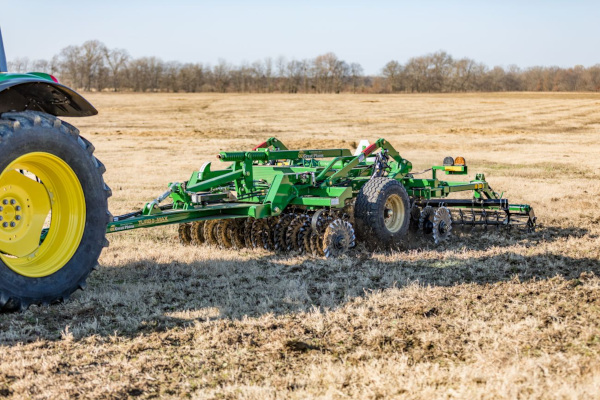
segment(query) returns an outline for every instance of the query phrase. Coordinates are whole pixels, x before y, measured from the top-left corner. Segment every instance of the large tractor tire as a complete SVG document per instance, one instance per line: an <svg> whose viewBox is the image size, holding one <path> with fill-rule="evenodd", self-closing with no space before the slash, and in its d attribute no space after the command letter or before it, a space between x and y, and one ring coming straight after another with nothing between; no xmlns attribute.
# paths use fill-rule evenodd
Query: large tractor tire
<svg viewBox="0 0 600 400"><path fill-rule="evenodd" d="M361 189L357 197L355 205L355 212L356 232L359 238L371 248L395 248L403 244L409 227L410 217L410 204L408 195L405 189L398 181L383 177L373 177Z"/></svg>
<svg viewBox="0 0 600 400"><path fill-rule="evenodd" d="M78 288L84 289L87 277L95 267L102 248L108 245L105 235L107 224L112 216L108 213L107 199L112 193L102 178L105 168L92 154L94 150L92 144L80 136L76 128L50 115L38 112L27 111L4 113L0 118L0 312L24 310L31 304L49 304L66 300Z"/></svg>

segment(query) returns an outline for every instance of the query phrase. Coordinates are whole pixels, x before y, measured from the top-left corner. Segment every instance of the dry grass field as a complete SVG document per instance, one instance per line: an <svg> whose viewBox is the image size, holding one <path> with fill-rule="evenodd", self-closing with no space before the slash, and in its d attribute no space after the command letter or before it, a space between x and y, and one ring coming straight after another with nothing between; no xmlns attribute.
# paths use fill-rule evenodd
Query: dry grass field
<svg viewBox="0 0 600 400"><path fill-rule="evenodd" d="M418 95L234 95L200 94L94 94L87 97L101 111L97 117L71 120L96 147L96 155L107 165L106 181L113 189L110 208L114 215L136 209L165 190L167 182L184 180L207 159L215 161L216 151L247 149L273 135L291 147L351 147L361 139L387 138L420 172L449 155L466 157L472 175L482 171L495 189L513 201L533 204L541 226L534 234L487 231L459 232L441 247L422 240L406 251L390 253L355 252L336 261L247 250L236 252L179 245L175 226L113 234L85 291L76 292L68 303L49 307L34 307L22 314L0 315L0 398L196 398L525 399L600 399L600 94L516 94Z"/></svg>

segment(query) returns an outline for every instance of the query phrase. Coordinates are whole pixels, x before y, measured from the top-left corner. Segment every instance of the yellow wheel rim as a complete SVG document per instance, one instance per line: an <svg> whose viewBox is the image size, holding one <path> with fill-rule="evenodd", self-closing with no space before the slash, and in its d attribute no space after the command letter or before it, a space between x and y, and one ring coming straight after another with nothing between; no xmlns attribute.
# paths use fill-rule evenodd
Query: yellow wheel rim
<svg viewBox="0 0 600 400"><path fill-rule="evenodd" d="M45 277L58 271L71 259L80 244L85 226L86 215L84 194L79 179L67 163L53 154L42 152L32 152L19 157L9 164L0 175L0 259L11 269L21 275L29 277Z"/></svg>
<svg viewBox="0 0 600 400"><path fill-rule="evenodd" d="M395 194L391 194L387 199L384 207L384 222L386 227L390 232L394 233L398 232L401 228L403 224L405 216L405 212L402 200L399 195Z"/></svg>

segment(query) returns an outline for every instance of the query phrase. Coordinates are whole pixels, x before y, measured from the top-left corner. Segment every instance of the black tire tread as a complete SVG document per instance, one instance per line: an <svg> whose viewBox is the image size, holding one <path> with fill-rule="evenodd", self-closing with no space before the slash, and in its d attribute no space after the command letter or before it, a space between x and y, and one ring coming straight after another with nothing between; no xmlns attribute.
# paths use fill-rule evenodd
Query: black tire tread
<svg viewBox="0 0 600 400"><path fill-rule="evenodd" d="M0 115L0 147L3 141L14 135L18 135L22 132L31 128L40 126L57 131L64 135L64 140L76 140L83 149L85 149L89 157L90 162L98 171L101 177L103 184L103 189L107 200L112 194L111 189L107 186L102 177L106 169L102 163L93 155L95 149L91 142L80 136L79 130L72 125L52 115L34 111L26 111L22 112L7 112ZM68 288L55 296L55 298L47 298L36 300L27 300L14 296L10 296L0 291L0 312L24 311L31 305L45 305L67 301L72 293L78 289L82 290L87 286L86 281L91 271L97 268L97 259L95 263L74 287ZM112 220L112 216L107 210L107 223ZM103 246L108 246L108 241L104 237Z"/></svg>
<svg viewBox="0 0 600 400"><path fill-rule="evenodd" d="M377 248L384 247L389 249L396 246L401 245L407 234L410 220L410 203L408 195L405 189L398 181L385 177L374 177L367 182L361 189L357 197L354 210L355 214L356 229L356 233L359 239L365 243L369 248ZM401 228L397 233L392 234L385 228L382 216L380 211L382 207L381 203L386 201L385 195L390 190L397 191L403 201L405 208L405 219Z"/></svg>

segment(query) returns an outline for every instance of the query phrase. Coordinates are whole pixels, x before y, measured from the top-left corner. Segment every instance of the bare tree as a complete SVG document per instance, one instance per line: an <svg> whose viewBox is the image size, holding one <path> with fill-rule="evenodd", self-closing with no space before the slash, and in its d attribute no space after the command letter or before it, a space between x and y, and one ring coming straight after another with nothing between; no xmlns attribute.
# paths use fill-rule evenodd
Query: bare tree
<svg viewBox="0 0 600 400"><path fill-rule="evenodd" d="M8 70L15 73L25 73L29 71L30 60L26 57L21 57L23 58L15 58L8 62Z"/></svg>
<svg viewBox="0 0 600 400"><path fill-rule="evenodd" d="M230 72L231 68L229 64L224 60L220 59L217 65L213 69L213 76L216 90L220 92L225 93L231 81Z"/></svg>
<svg viewBox="0 0 600 400"><path fill-rule="evenodd" d="M264 61L264 73L266 89L267 92L270 93L273 91L273 61L270 57L266 57Z"/></svg>
<svg viewBox="0 0 600 400"><path fill-rule="evenodd" d="M300 90L302 78L304 74L303 71L303 63L296 60L293 60L287 63L286 72L287 88L287 92L292 93L296 93Z"/></svg>
<svg viewBox="0 0 600 400"><path fill-rule="evenodd" d="M126 67L130 57L127 51L123 49L109 49L104 48L104 56L107 64L109 68L112 82L112 87L115 92L120 90L123 77L123 71Z"/></svg>
<svg viewBox="0 0 600 400"><path fill-rule="evenodd" d="M315 80L315 85L317 92L322 93L340 92L344 80L348 75L348 65L343 61L339 60L335 54L330 52L316 57L313 62L313 68Z"/></svg>
<svg viewBox="0 0 600 400"><path fill-rule="evenodd" d="M104 65L104 55L106 52L106 46L98 40L91 40L83 43L81 47L79 64L81 71L81 75L84 80L84 90L89 90L93 87L94 81L100 75L101 69Z"/></svg>
<svg viewBox="0 0 600 400"><path fill-rule="evenodd" d="M474 90L477 86L477 79L486 72L485 70L485 66L477 64L475 61L468 58L464 58L459 60L458 60L451 64L450 80L446 86L451 91L457 91L461 92Z"/></svg>
<svg viewBox="0 0 600 400"><path fill-rule="evenodd" d="M74 86L76 88L81 88L83 85L83 80L81 74L80 62L82 55L82 49L78 46L69 46L62 49L59 55L59 60L61 72L61 79L67 82L70 86Z"/></svg>
<svg viewBox="0 0 600 400"><path fill-rule="evenodd" d="M396 92L404 90L404 86L402 76L404 69L402 65L397 61L392 60L385 65L382 70L382 76L386 79L388 90L392 92Z"/></svg>
<svg viewBox="0 0 600 400"><path fill-rule="evenodd" d="M174 62L165 62L155 57L132 59L124 49L107 49L100 41L89 41L80 46L68 46L50 60L13 59L9 64L11 71L26 72L31 69L58 75L68 85L85 90L100 90L167 91L271 92L275 91L292 93L305 92L327 93L354 92L458 92L481 91L579 91L583 90L600 91L600 64L587 68L580 65L570 68L548 67L533 67L523 70L514 65L505 68L498 66L490 69L485 65L468 58L455 59L445 51L441 51L411 58L404 65L397 61L390 61L383 67L379 76L365 76L360 64L347 62L338 58L334 53L324 53L312 59L287 61L282 55L275 60L270 58L250 63L244 62L236 67L221 59L216 66Z"/></svg>

